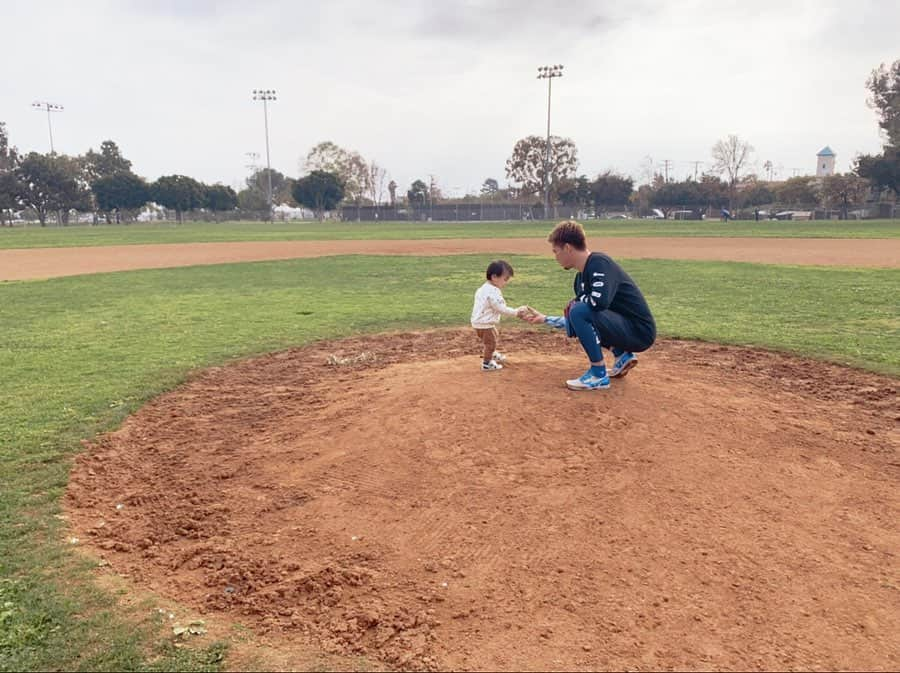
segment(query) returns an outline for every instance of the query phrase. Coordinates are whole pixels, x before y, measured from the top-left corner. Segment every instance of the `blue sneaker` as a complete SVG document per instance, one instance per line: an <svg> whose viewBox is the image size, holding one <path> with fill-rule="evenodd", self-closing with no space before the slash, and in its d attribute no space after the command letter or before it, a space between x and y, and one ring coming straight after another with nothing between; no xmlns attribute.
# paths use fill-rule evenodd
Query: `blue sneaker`
<svg viewBox="0 0 900 673"><path fill-rule="evenodd" d="M610 371L609 376L614 378L626 376L629 371L638 364L638 359L632 352L625 352L616 358L615 362Z"/></svg>
<svg viewBox="0 0 900 673"><path fill-rule="evenodd" d="M566 386L572 390L601 390L610 388L610 380L608 376L599 377L595 376L589 370L579 378L566 381Z"/></svg>

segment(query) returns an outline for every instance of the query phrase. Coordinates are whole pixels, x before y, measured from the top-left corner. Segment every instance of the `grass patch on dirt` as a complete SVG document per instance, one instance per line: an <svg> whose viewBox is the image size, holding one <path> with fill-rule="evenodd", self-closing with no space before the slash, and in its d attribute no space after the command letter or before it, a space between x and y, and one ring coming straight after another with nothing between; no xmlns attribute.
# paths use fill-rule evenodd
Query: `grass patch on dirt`
<svg viewBox="0 0 900 673"><path fill-rule="evenodd" d="M191 647L176 648L169 628L152 615L152 606L127 607L91 580L91 563L71 553L60 514L71 458L79 449L79 441L115 426L147 400L182 381L189 371L251 354L360 333L468 324L473 293L481 283L488 256L471 255L433 258L352 256L93 275L0 285L0 390L0 478L0 670L207 670L220 666L226 645L198 636ZM895 376L900 375L900 306L897 301L900 271L696 262L640 260L623 263L645 291L662 335L770 347L823 358ZM528 303L545 312L559 313L570 296L572 275L545 258L512 256L517 275L503 293L511 305Z"/></svg>
<svg viewBox="0 0 900 673"><path fill-rule="evenodd" d="M204 242L303 240L389 240L471 238L546 237L556 221L466 222L305 222L287 223L237 222L221 223L204 223L190 222L180 225L170 222L150 224L49 227L30 226L0 229L0 249ZM900 220L828 221L733 221L726 223L714 219L704 221L588 220L583 223L589 236L599 237L693 237L702 236L725 237L880 238L900 238Z"/></svg>

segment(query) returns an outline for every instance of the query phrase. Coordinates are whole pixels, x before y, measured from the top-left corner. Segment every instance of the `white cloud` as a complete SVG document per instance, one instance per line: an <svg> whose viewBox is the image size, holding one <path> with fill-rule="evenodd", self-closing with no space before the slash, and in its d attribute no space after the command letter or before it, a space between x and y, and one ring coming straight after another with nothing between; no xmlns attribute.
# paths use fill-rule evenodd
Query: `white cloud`
<svg viewBox="0 0 900 673"><path fill-rule="evenodd" d="M827 143L837 151L839 169L846 170L857 151L876 151L880 144L874 113L866 107L864 81L873 67L900 57L891 28L900 24L900 6L875 0L808 2L682 0L678 3L569 0L560 3L503 1L430 3L422 2L198 2L0 2L5 27L5 66L0 72L0 116L20 150L48 150L46 118L30 108L32 100L50 100L67 108L53 117L55 143L61 152L80 153L108 138L116 140L137 171L151 179L174 172L231 184L243 178L247 151L264 152L262 108L250 99L251 88L276 88L279 98L269 109L273 168L297 176L299 159L317 142L328 139L375 159L405 188L413 179L433 173L444 188L474 187L490 176L504 181L504 162L518 137L545 133L546 82L535 79L537 65L564 63L566 76L553 82L552 132L574 138L586 174L612 167L637 175L644 156L671 160L677 177L693 172L695 160L708 162L711 144L731 132L754 144L759 164L769 158L788 175L794 167L812 171L815 152Z"/></svg>

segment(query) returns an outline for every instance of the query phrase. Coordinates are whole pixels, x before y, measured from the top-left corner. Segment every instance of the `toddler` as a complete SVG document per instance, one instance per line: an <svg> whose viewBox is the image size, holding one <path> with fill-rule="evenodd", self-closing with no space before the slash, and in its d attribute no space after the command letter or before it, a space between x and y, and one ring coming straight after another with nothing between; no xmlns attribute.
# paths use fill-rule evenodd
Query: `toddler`
<svg viewBox="0 0 900 673"><path fill-rule="evenodd" d="M486 272L486 281L475 293L473 310L471 316L471 324L483 346L482 371L494 371L501 370L506 357L497 351L498 332L497 327L502 315L522 317L526 310L525 306L514 309L507 306L501 291L514 275L511 265L502 259L489 263Z"/></svg>

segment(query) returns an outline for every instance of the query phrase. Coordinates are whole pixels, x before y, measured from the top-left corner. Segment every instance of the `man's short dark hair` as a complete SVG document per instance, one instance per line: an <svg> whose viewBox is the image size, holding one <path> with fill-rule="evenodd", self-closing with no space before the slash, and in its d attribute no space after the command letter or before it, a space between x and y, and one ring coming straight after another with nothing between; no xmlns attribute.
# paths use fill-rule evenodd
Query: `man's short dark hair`
<svg viewBox="0 0 900 673"><path fill-rule="evenodd" d="M493 277L501 277L505 275L512 277L514 273L513 269L509 263L503 260L497 260L491 262L488 266L486 272L486 277L489 281Z"/></svg>
<svg viewBox="0 0 900 673"><path fill-rule="evenodd" d="M548 237L548 242L557 247L561 247L566 244L570 244L577 250L582 251L586 249L586 237L582 225L573 220L567 220L557 224Z"/></svg>

